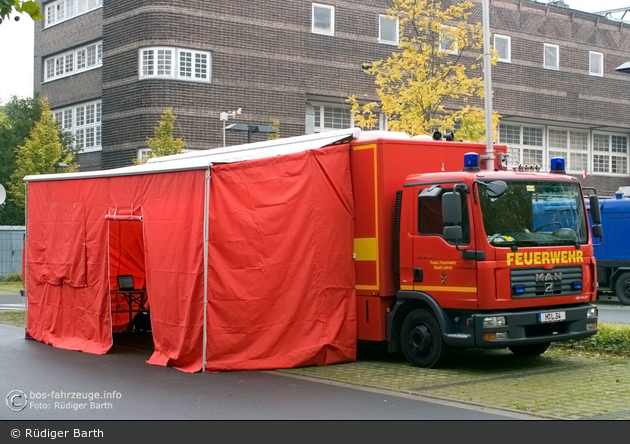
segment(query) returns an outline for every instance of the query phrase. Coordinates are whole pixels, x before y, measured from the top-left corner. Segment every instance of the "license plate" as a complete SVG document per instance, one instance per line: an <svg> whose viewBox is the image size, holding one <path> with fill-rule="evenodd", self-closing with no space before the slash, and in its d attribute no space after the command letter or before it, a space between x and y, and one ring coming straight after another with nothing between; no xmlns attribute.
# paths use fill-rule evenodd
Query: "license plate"
<svg viewBox="0 0 630 444"><path fill-rule="evenodd" d="M562 311L563 312L553 312L539 313L538 316L538 321L541 323L558 322L566 320L566 313Z"/></svg>

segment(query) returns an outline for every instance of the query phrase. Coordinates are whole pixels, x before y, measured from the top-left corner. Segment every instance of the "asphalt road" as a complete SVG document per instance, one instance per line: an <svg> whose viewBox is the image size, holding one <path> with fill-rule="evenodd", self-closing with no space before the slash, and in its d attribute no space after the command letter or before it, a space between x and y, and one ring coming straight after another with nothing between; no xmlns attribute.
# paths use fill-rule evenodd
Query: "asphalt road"
<svg viewBox="0 0 630 444"><path fill-rule="evenodd" d="M107 355L96 355L54 348L36 341L23 339L24 329L0 323L0 396L6 397L11 393L21 395L13 401L19 405L27 398L26 408L16 413L6 405L0 405L0 420L94 420L135 419L168 420L172 419L253 420L497 420L530 419L530 416L448 402L441 402L377 390L365 390L346 385L318 382L275 372L255 371L187 374L175 369L148 365L146 361L151 353L150 349L115 344Z"/></svg>
<svg viewBox="0 0 630 444"><path fill-rule="evenodd" d="M598 306L599 320L602 322L623 323L625 324L630 323L630 306L621 305L613 304L603 304L599 303Z"/></svg>

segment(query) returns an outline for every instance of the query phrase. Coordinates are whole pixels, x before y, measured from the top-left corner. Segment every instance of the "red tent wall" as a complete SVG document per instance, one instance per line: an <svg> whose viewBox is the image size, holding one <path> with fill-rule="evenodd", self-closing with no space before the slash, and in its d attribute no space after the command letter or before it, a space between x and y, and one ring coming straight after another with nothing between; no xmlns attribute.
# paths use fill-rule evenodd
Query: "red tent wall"
<svg viewBox="0 0 630 444"><path fill-rule="evenodd" d="M278 157L214 166L210 186L210 240L208 249L207 370L280 368L354 360L356 355L356 316L353 263L353 205L349 163L349 148L347 144ZM119 214L143 214L143 227L145 272L155 350L148 363L172 366L191 373L201 369L203 358L203 246L205 170L172 173L28 183L28 235L27 252L28 336L61 348L104 354L112 346L110 287L110 223L104 215Z"/></svg>
<svg viewBox="0 0 630 444"><path fill-rule="evenodd" d="M321 365L354 360L356 356L356 314L353 265L353 207L348 144L279 157L213 166L210 193L207 370L221 370L285 368L317 364Z"/></svg>
<svg viewBox="0 0 630 444"><path fill-rule="evenodd" d="M187 372L198 372L202 366L203 334L203 237L205 182L206 170L167 174L160 174L155 176L169 176L169 180L152 181L143 210L144 215L147 285L155 350L148 363L172 366Z"/></svg>
<svg viewBox="0 0 630 444"><path fill-rule="evenodd" d="M28 322L27 334L34 339L62 348L101 354L106 353L112 345L112 322L110 312L108 253L109 237L105 214L128 213L132 207L144 216L144 234L144 241L147 287L150 302L153 334L156 350L150 361L194 371L201 369L203 311L203 219L205 171L187 171L178 173L40 182L30 182L28 189L28 222L27 265Z"/></svg>
<svg viewBox="0 0 630 444"><path fill-rule="evenodd" d="M107 261L107 229L104 217L107 210L108 188L105 180L78 180L74 181L30 182L28 188L27 251L27 286L28 308L27 335L37 340L62 348L103 354L112 346Z"/></svg>

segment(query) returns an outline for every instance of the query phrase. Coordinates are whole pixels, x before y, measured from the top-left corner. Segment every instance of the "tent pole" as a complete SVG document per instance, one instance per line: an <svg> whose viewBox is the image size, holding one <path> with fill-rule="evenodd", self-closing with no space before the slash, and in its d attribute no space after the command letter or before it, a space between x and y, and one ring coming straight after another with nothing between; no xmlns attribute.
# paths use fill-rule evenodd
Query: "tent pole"
<svg viewBox="0 0 630 444"><path fill-rule="evenodd" d="M206 372L207 350L207 315L208 293L208 248L209 236L208 232L209 228L209 198L210 172L211 166L209 166L206 172L205 181L204 215L204 227L203 231L204 243L204 256L203 260L204 268L204 303L203 307L204 313L203 338L203 360L202 370L204 374Z"/></svg>
<svg viewBox="0 0 630 444"><path fill-rule="evenodd" d="M28 280L28 262L27 257L28 247L28 182L25 182L25 234L23 247L24 249L24 253L23 257L24 263L24 274L23 279L24 293L23 297L25 298L24 303L25 310L24 312L25 320L24 325L24 329L25 339L29 338L27 337L28 318L28 286L27 288Z"/></svg>

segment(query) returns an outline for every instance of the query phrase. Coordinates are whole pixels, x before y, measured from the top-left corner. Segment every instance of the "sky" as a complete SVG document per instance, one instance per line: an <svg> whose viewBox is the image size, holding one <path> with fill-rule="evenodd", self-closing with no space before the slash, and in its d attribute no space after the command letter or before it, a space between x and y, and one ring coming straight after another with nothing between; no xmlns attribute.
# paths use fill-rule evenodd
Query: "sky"
<svg viewBox="0 0 630 444"><path fill-rule="evenodd" d="M0 25L0 104L5 103L14 95L21 97L32 97L33 91L33 41L34 25L32 20L28 15L22 14L20 19L17 23L13 19L3 21ZM630 0L564 0L570 8L590 12L596 12L626 7L630 7ZM540 4L546 2L543 0L539 0Z"/></svg>

